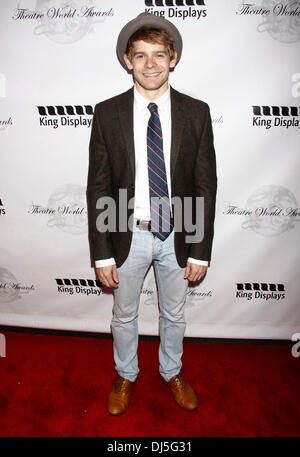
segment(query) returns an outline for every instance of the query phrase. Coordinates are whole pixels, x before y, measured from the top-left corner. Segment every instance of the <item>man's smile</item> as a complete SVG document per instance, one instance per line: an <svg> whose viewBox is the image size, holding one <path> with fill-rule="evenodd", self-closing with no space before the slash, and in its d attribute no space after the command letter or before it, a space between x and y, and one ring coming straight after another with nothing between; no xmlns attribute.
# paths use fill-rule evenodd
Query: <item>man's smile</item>
<svg viewBox="0 0 300 457"><path fill-rule="evenodd" d="M162 73L160 72L156 72L152 73L144 73L142 74L146 77L155 77L160 75Z"/></svg>

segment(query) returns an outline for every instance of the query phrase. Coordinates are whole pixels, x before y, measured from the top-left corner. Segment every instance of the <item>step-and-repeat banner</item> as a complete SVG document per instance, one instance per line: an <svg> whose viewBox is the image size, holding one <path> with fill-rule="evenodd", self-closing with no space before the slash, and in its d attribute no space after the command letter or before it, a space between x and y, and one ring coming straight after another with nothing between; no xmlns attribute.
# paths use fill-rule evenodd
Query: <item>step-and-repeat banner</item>
<svg viewBox="0 0 300 457"><path fill-rule="evenodd" d="M300 93L300 0L254 0L248 3L231 0L3 0L0 6L0 140L1 144L0 189L0 324L18 326L100 332L110 332L113 295L101 289L90 260L87 229L86 192L90 130L95 103L119 94L132 86L132 78L120 67L115 50L117 37L123 25L143 11L166 17L179 28L184 42L182 59L171 76L171 84L175 89L205 101L210 105L213 124L218 173L218 188L214 244L211 264L204 280L199 286L189 288L186 308L187 336L205 337L287 339L300 330L299 273L300 187L299 183ZM151 268L144 282L140 303L139 328L141 334L158 334L158 302L153 272Z"/></svg>

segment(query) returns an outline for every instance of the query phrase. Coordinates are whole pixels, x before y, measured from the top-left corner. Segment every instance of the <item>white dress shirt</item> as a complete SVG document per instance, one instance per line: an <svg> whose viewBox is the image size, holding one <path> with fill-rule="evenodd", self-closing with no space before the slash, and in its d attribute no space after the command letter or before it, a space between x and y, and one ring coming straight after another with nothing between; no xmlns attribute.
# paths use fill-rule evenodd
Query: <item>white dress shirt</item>
<svg viewBox="0 0 300 457"><path fill-rule="evenodd" d="M135 157L135 168L136 172L135 183L135 194L134 219L150 220L150 210L149 187L144 183L148 183L147 140L146 142L148 123L150 116L150 112L148 108L149 100L144 98L137 90L134 86L134 135ZM171 196L170 159L171 145L171 113L170 86L167 91L155 101L158 107L158 112L161 123L163 138L163 147L166 171L169 196ZM95 264L97 268L115 264L115 258L100 260L96 260ZM208 266L208 262L192 258L188 258L187 262Z"/></svg>

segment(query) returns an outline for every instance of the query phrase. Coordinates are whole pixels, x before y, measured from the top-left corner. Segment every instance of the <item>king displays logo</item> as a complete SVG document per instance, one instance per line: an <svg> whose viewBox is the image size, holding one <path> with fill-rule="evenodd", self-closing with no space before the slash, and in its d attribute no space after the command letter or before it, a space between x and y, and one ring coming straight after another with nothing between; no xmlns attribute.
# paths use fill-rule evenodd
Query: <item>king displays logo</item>
<svg viewBox="0 0 300 457"><path fill-rule="evenodd" d="M285 299L285 291L284 284L262 283L236 283L236 298L245 298L248 300L252 300L253 298L257 299L261 299L266 301L270 300L281 300Z"/></svg>
<svg viewBox="0 0 300 457"><path fill-rule="evenodd" d="M207 15L207 10L202 7L206 7L204 0L145 0L146 12L159 16L171 18L178 18L184 20L188 18L199 20L201 18L205 18Z"/></svg>
<svg viewBox="0 0 300 457"><path fill-rule="evenodd" d="M0 216L3 215L7 214L6 213L4 206L0 197Z"/></svg>
<svg viewBox="0 0 300 457"><path fill-rule="evenodd" d="M196 6L201 6L205 5L205 4L204 0L145 0L145 5L148 6L193 6L198 5Z"/></svg>
<svg viewBox="0 0 300 457"><path fill-rule="evenodd" d="M57 286L57 291L60 293L64 293L72 295L75 293L82 294L87 296L91 295L95 295L99 296L102 292L102 284L99 280L85 279L65 279L57 278L55 279Z"/></svg>
<svg viewBox="0 0 300 457"><path fill-rule="evenodd" d="M40 122L40 126L45 127L49 126L55 129L60 126L64 127L64 126L77 128L83 126L89 128L91 127L93 112L92 106L88 105L68 105L64 106L37 106L38 111L40 116L39 120Z"/></svg>
<svg viewBox="0 0 300 457"><path fill-rule="evenodd" d="M264 127L265 129L269 129L272 127L283 127L287 129L291 127L300 128L300 106L261 106L255 105L252 106L253 112L253 116L252 125L258 127Z"/></svg>

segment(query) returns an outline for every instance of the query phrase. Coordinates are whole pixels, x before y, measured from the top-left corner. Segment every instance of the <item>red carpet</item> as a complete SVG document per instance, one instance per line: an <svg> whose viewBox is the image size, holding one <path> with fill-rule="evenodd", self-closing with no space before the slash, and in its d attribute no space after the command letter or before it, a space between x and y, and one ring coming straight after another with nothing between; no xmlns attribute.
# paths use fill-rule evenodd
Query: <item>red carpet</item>
<svg viewBox="0 0 300 457"><path fill-rule="evenodd" d="M183 363L185 375L199 394L200 406L195 412L186 412L177 406L158 374L157 350L158 341L140 341L139 350L140 375L130 407L124 415L112 418L106 411L106 402L115 373L112 355L112 339L82 336L35 334L2 331L6 337L6 358L0 358L1 377L0 382L0 436L79 437L117 437L172 436L176 437L229 436L300 436L300 358L291 357L291 345L267 344L230 344L185 342Z"/></svg>

